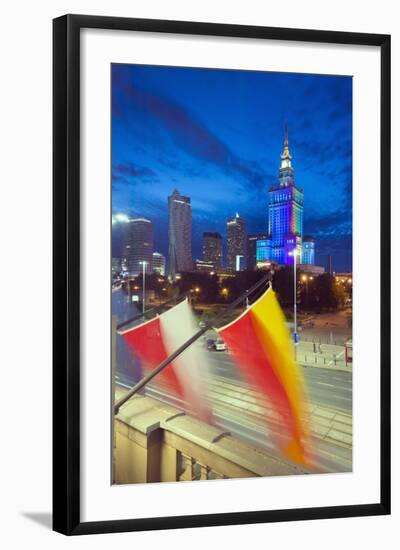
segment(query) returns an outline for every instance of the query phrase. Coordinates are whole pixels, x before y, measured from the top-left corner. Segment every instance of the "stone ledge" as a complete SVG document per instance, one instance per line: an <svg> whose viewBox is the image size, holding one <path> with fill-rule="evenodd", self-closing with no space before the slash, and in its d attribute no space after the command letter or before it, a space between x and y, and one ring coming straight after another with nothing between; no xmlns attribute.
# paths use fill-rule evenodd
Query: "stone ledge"
<svg viewBox="0 0 400 550"><path fill-rule="evenodd" d="M297 475L309 472L305 469L268 454L267 452L239 439L227 434L220 428L209 425L188 415L180 415L180 410L149 397L139 396L134 396L121 408L119 413L116 417L117 424L123 424L117 429L122 431L124 425L143 434L148 435L154 431L160 429L173 434L205 452L211 453L257 476L284 475Z"/></svg>

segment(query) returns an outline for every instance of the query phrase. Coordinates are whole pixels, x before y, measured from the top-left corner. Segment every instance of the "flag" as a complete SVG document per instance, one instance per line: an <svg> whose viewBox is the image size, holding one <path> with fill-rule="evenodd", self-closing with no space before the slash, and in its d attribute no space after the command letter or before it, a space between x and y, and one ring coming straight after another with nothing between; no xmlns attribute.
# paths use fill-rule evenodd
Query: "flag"
<svg viewBox="0 0 400 550"><path fill-rule="evenodd" d="M195 334L199 329L187 298L177 305L153 319L130 329L120 331L119 333L128 345L139 358L146 371L154 369ZM158 374L154 380L168 393L184 401L189 411L207 422L210 418L210 413L206 398L206 385L208 377L208 370L207 357L199 342L194 342L173 361Z"/></svg>
<svg viewBox="0 0 400 550"><path fill-rule="evenodd" d="M285 456L298 464L309 465L308 432L305 419L306 411L305 390L300 370L295 361L293 344L285 322L285 318L272 288L268 288L266 292L239 317L229 324L216 330L225 342L242 372L260 391L273 408L278 417L281 428L278 438L278 445Z"/></svg>

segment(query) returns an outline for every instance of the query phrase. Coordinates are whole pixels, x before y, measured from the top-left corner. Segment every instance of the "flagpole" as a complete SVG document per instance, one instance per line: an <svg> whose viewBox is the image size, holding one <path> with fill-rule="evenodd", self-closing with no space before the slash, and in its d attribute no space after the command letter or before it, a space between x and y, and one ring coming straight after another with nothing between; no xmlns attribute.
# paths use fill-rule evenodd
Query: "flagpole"
<svg viewBox="0 0 400 550"><path fill-rule="evenodd" d="M200 329L188 340L154 369L144 377L136 384L119 400L114 404L114 413L118 414L120 407L149 382L160 372L166 367L193 343L206 332L221 320L223 319L226 314L230 312L263 284L269 281L269 274L267 274L242 295L241 295L211 320L205 321L205 326Z"/></svg>

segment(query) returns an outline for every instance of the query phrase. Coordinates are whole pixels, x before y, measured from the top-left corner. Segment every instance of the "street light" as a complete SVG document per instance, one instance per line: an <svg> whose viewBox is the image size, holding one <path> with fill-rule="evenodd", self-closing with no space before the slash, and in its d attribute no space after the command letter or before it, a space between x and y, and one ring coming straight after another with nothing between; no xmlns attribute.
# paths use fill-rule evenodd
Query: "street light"
<svg viewBox="0 0 400 550"><path fill-rule="evenodd" d="M147 261L140 261L139 264L142 265L143 269L143 280L142 289L143 293L142 306L142 313L146 312L145 311L145 277L146 267L148 263Z"/></svg>
<svg viewBox="0 0 400 550"><path fill-rule="evenodd" d="M299 256L299 252L297 249L293 249L293 251L289 252L289 256L293 256L294 274L294 329L293 333L294 343L296 345L298 344L297 323L297 288L296 273L297 263L296 258L298 254Z"/></svg>
<svg viewBox="0 0 400 550"><path fill-rule="evenodd" d="M306 305L307 309L309 305L309 296L308 281L312 281L313 280L313 276L308 276L305 274L303 274L301 278L302 281L305 282L306 292Z"/></svg>

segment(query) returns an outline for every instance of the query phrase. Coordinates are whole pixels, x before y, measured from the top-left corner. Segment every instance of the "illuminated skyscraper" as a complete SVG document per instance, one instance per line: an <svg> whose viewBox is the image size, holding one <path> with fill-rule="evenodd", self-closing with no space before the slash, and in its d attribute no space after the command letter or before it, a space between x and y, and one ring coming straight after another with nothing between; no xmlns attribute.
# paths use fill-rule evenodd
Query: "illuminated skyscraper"
<svg viewBox="0 0 400 550"><path fill-rule="evenodd" d="M123 253L128 273L134 277L143 271L143 265L141 262L146 261L146 270L149 274L152 270L153 238L153 225L151 221L145 218L131 218L125 225L125 239Z"/></svg>
<svg viewBox="0 0 400 550"><path fill-rule="evenodd" d="M293 256L288 255L296 246L301 258L302 248L303 222L303 191L295 185L294 178L294 170L291 163L292 158L289 151L288 140L288 133L285 129L284 149L281 158L281 163L279 171L279 185L269 188L269 233L271 237L271 259L280 264L289 264L293 263Z"/></svg>
<svg viewBox="0 0 400 550"><path fill-rule="evenodd" d="M246 250L246 231L244 219L240 218L238 212L235 217L228 219L227 224L227 268L232 271L239 271L243 269L245 264Z"/></svg>
<svg viewBox="0 0 400 550"><path fill-rule="evenodd" d="M314 265L315 263L315 242L314 238L307 236L303 238L302 255L302 264L309 265Z"/></svg>
<svg viewBox="0 0 400 550"><path fill-rule="evenodd" d="M153 252L152 258L153 264L153 272L159 273L160 275L164 276L165 274L165 266L166 262L165 257L164 255L158 252Z"/></svg>
<svg viewBox="0 0 400 550"><path fill-rule="evenodd" d="M222 238L220 234L216 232L204 232L203 235L202 251L203 253L203 261L212 264L214 268L222 267Z"/></svg>
<svg viewBox="0 0 400 550"><path fill-rule="evenodd" d="M168 205L169 223L168 227L169 249L169 273L172 277L177 273L192 270L193 266L192 253L192 218L191 201L189 197L182 196L176 189L168 198Z"/></svg>

